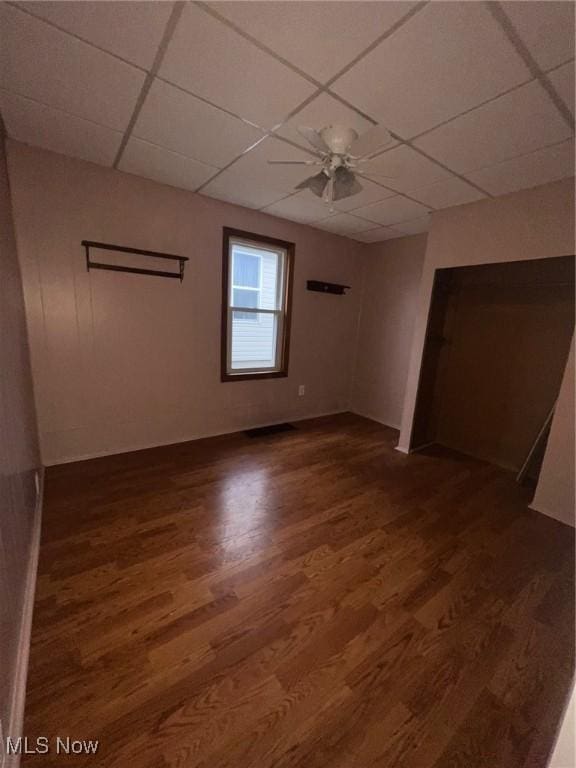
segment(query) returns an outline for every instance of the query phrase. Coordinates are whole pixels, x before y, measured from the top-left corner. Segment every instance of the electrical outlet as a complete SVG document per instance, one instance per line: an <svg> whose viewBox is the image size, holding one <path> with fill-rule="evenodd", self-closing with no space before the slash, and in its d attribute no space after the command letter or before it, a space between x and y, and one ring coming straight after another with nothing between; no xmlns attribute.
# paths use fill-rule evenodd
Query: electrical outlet
<svg viewBox="0 0 576 768"><path fill-rule="evenodd" d="M305 395L305 386L304 384L300 384L298 388L298 396L301 397Z"/></svg>

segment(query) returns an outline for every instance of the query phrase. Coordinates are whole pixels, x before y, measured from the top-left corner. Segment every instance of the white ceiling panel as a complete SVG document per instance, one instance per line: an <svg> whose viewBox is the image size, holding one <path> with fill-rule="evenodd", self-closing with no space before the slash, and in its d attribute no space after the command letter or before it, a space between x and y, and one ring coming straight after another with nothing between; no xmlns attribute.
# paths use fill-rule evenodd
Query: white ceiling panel
<svg viewBox="0 0 576 768"><path fill-rule="evenodd" d="M246 2L213 2L214 9L222 14L276 53L319 81L325 82L350 62L378 37L406 14L415 3L411 2Z"/></svg>
<svg viewBox="0 0 576 768"><path fill-rule="evenodd" d="M179 154L138 139L131 138L128 143L122 156L118 169L155 180L162 183L189 190L195 190L217 172L217 168L209 166Z"/></svg>
<svg viewBox="0 0 576 768"><path fill-rule="evenodd" d="M427 186L437 181L452 178L452 174L405 144L392 149L372 159L365 164L363 172L370 176L373 172L376 179L396 190L402 192L407 192L411 189Z"/></svg>
<svg viewBox="0 0 576 768"><path fill-rule="evenodd" d="M574 45L575 6L573 2L567 1L560 2L553 0L534 0L522 1L502 2L504 9L523 41L527 46L541 68L545 69L550 68L575 56Z"/></svg>
<svg viewBox="0 0 576 768"><path fill-rule="evenodd" d="M186 3L119 163L121 170L225 200L369 242L423 230L428 211L472 202L484 196L473 184L494 196L558 179L574 171L570 127L545 90L537 83L485 2L431 2L418 9L415 2L316 1L240 2ZM174 6L173 2L47 0L22 3L0 3L0 106L10 137L107 166L112 165L157 52ZM414 144L417 149L397 140L364 168L363 192L334 204L334 214L309 191L294 194L294 186L318 169L311 167L268 165L268 160L306 160L314 157L296 128L302 125L318 129L339 123L366 134L375 120ZM574 112L574 2L504 1L504 8L515 29L566 104ZM329 91L318 94L314 81L328 82L335 77ZM371 50L372 43L398 23L399 27ZM264 138L264 131L278 126L277 138ZM471 185L449 171L469 177ZM309 98L311 102L288 119Z"/></svg>
<svg viewBox="0 0 576 768"><path fill-rule="evenodd" d="M549 73L549 78L553 86L569 108L573 115L575 111L575 65L573 61L556 69Z"/></svg>
<svg viewBox="0 0 576 768"><path fill-rule="evenodd" d="M373 50L332 86L333 90L405 138L412 137L530 78L527 68L487 9L480 2L432 2Z"/></svg>
<svg viewBox="0 0 576 768"><path fill-rule="evenodd" d="M399 237L398 233L389 228L383 227L379 227L364 232L353 234L353 239L366 243L373 243L391 239Z"/></svg>
<svg viewBox="0 0 576 768"><path fill-rule="evenodd" d="M123 134L83 119L71 116L59 110L47 107L37 102L0 90L0 109L9 136L19 141L99 164L111 166L120 145Z"/></svg>
<svg viewBox="0 0 576 768"><path fill-rule="evenodd" d="M355 210L354 214L373 222L386 226L420 217L428 212L427 207L406 198L399 196L393 196L381 202Z"/></svg>
<svg viewBox="0 0 576 768"><path fill-rule="evenodd" d="M314 92L315 88L312 84L199 7L188 4L183 12L168 48L159 72L160 76L234 113L263 127L270 128L282 121L289 113Z"/></svg>
<svg viewBox="0 0 576 768"><path fill-rule="evenodd" d="M364 133L372 128L372 123L362 117L355 111L351 109L338 100L323 92L282 126L276 133L310 150L310 146L297 130L301 126L314 128L319 130L329 125L341 125L355 129L359 135Z"/></svg>
<svg viewBox="0 0 576 768"><path fill-rule="evenodd" d="M172 2L105 2L90 0L79 2L73 0L69 2L43 0L32 2L21 2L18 6L74 35L141 67L149 69L154 61L160 42L172 9Z"/></svg>
<svg viewBox="0 0 576 768"><path fill-rule="evenodd" d="M370 222L358 218L347 213L338 213L313 224L315 227L332 232L336 234L351 235L371 229L375 226Z"/></svg>
<svg viewBox="0 0 576 768"><path fill-rule="evenodd" d="M143 72L87 44L80 41L5 3L0 3L0 26L2 30L2 45L0 49L0 87L113 129L125 131L145 77Z"/></svg>
<svg viewBox="0 0 576 768"><path fill-rule="evenodd" d="M499 98L440 127L415 142L420 147L429 154L461 173L485 167L570 137L571 131L540 84L535 81Z"/></svg>
<svg viewBox="0 0 576 768"><path fill-rule="evenodd" d="M469 184L455 176L423 188L411 190L410 192L411 196L428 206L434 209L441 209L475 201L486 197L481 192Z"/></svg>
<svg viewBox="0 0 576 768"><path fill-rule="evenodd" d="M277 202L262 210L266 213L302 223L311 223L324 218L329 214L329 208L322 200L315 196L308 189L298 193Z"/></svg>
<svg viewBox="0 0 576 768"><path fill-rule="evenodd" d="M574 175L574 141L570 140L561 144L550 147L468 174L469 177L493 195L501 195L553 181Z"/></svg>
<svg viewBox="0 0 576 768"><path fill-rule="evenodd" d="M267 138L212 181L202 190L203 194L236 203L258 208L268 206L293 192L296 185L315 171L309 167L292 165L269 165L267 160L307 161L310 156L301 150L274 138Z"/></svg>
<svg viewBox="0 0 576 768"><path fill-rule="evenodd" d="M394 225L392 228L397 234L396 236L406 236L420 234L428 231L430 224L430 216L425 216Z"/></svg>
<svg viewBox="0 0 576 768"><path fill-rule="evenodd" d="M166 83L156 80L150 89L133 131L134 136L197 160L205 164L220 167L224 166L261 138L263 134L257 129Z"/></svg>
<svg viewBox="0 0 576 768"><path fill-rule="evenodd" d="M335 202L334 207L338 210L344 212L353 210L387 198L393 196L395 193L365 178L358 178L359 181L363 188L362 191L352 196Z"/></svg>

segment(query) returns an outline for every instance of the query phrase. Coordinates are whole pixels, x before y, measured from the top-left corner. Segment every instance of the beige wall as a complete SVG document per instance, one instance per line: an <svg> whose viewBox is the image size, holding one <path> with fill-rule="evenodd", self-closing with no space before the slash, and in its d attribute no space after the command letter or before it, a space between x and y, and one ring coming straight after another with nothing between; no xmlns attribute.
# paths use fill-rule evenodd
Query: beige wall
<svg viewBox="0 0 576 768"><path fill-rule="evenodd" d="M36 508L35 475L39 460L22 290L14 236L3 136L0 129L0 404L0 715L5 735L18 736L23 702L23 683L27 654L27 640L24 636L27 616L24 608L31 580L29 575L33 554L32 544L35 531L35 512Z"/></svg>
<svg viewBox="0 0 576 768"><path fill-rule="evenodd" d="M408 369L418 291L426 247L426 235L416 235L368 245L362 259L364 267L364 279L352 402L352 407L355 412L399 429Z"/></svg>
<svg viewBox="0 0 576 768"><path fill-rule="evenodd" d="M485 200L436 212L432 217L416 311L414 336L403 408L399 449L405 451L409 449L419 376L434 275L436 268L562 256L574 253L574 179L566 179L561 181L490 200ZM543 509L553 516L573 516L573 510L558 509L559 500L572 497L574 480L573 463L569 466L569 456L561 460L566 466L566 471L560 473L568 485L562 494L537 496ZM568 424L557 419L554 423L549 444L563 443ZM539 490L548 486L549 462L545 462L541 476Z"/></svg>
<svg viewBox="0 0 576 768"><path fill-rule="evenodd" d="M237 430L255 425L348 409L361 284L360 245L348 239L60 155L9 142L9 161L18 241L23 274L43 461L48 464ZM224 224L296 242L296 259L289 378L265 381L220 383L221 242ZM82 238L189 256L184 282L85 269ZM327 296L306 291L306 279L321 279L353 286L347 296ZM297 397L298 384L306 385L305 397Z"/></svg>
<svg viewBox="0 0 576 768"><path fill-rule="evenodd" d="M574 474L575 458L575 371L574 338L573 340L553 419L551 431L536 493L531 506L535 509L572 526L576 525Z"/></svg>

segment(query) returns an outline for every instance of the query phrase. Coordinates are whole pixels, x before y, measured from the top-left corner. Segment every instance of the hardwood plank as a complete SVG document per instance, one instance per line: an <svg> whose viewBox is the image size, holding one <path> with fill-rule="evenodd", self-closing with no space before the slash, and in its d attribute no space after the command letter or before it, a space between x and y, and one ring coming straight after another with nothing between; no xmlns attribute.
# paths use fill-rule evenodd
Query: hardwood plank
<svg viewBox="0 0 576 768"><path fill-rule="evenodd" d="M50 468L47 473L44 525L32 642L25 734L100 739L98 757L75 756L77 766L164 768L465 768L545 768L574 669L574 531L527 509L528 495L506 471L439 447L406 457L393 450L398 433L360 417L345 415L300 422L296 430L260 440L232 435ZM62 764L52 753L42 758L42 766ZM22 765L37 765L39 759L27 756Z"/></svg>

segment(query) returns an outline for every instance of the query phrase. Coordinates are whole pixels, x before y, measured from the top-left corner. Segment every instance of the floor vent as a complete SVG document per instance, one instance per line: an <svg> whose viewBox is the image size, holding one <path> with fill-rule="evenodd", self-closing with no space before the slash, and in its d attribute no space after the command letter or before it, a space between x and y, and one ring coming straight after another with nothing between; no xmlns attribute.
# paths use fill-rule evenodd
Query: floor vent
<svg viewBox="0 0 576 768"><path fill-rule="evenodd" d="M273 425L257 428L247 430L243 433L250 438L256 438L291 431L296 429L294 426L288 423L282 423Z"/></svg>

